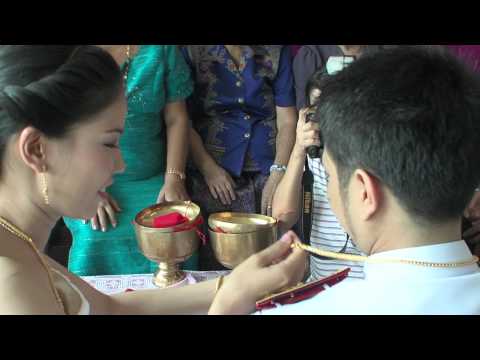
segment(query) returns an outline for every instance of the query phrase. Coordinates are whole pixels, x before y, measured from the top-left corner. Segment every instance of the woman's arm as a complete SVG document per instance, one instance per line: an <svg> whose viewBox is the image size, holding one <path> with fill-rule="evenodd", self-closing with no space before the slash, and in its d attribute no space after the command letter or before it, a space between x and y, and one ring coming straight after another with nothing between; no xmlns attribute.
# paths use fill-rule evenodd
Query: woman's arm
<svg viewBox="0 0 480 360"><path fill-rule="evenodd" d="M225 288L211 313L251 310L254 302L269 293L284 287L296 284L305 274L306 256L303 251L291 249L291 243L297 239L293 233L287 233L282 240L243 262L224 280ZM108 296L97 290L81 278L71 273L67 269L50 258L46 257L50 266L60 272L74 284L90 303L90 314L170 314L207 314L216 295L216 279L178 288L144 290ZM6 275L2 276L0 314L59 314L61 310L49 285L47 273L40 264L32 259L17 260L13 259L0 259L0 267ZM12 275L25 274L21 278Z"/></svg>
<svg viewBox="0 0 480 360"><path fill-rule="evenodd" d="M188 153L189 143L189 124L187 111L185 101L175 101L177 102L167 103L165 110L165 121L167 133L167 168L173 168L184 172Z"/></svg>
<svg viewBox="0 0 480 360"><path fill-rule="evenodd" d="M295 140L295 131L297 119L297 113L295 107L282 107L276 106L276 112L277 116L276 119L278 131L276 141L276 154L274 164L279 165L286 165L289 159ZM262 214L270 216L272 215L273 201L274 194L277 187L283 176L283 172L272 171L265 185L262 193L261 210Z"/></svg>
<svg viewBox="0 0 480 360"><path fill-rule="evenodd" d="M294 147L296 135L295 136L298 115L295 107L278 107L277 105L276 110L277 117L276 118L278 132L276 142L276 154L274 164L285 165L289 160L293 146Z"/></svg>
<svg viewBox="0 0 480 360"><path fill-rule="evenodd" d="M192 159L197 169L203 174L207 173L209 169L217 165L217 164L211 155L207 151L204 146L203 142L200 136L196 130L192 127L190 127L190 151Z"/></svg>
<svg viewBox="0 0 480 360"><path fill-rule="evenodd" d="M293 242L300 240L293 232L287 232L282 239L264 250L252 256L237 267L232 273L225 277L220 291L216 294L216 280L201 283L178 288L134 292L121 294L110 297L111 303L110 308L112 314L207 314L248 314L254 310L256 301L275 291L298 284L303 278L308 265L306 261L308 255L303 251L292 247Z"/></svg>
<svg viewBox="0 0 480 360"><path fill-rule="evenodd" d="M280 53L277 73L272 85L272 89L276 106L276 123L277 127L276 150L274 164L279 165L286 165L290 157L291 152L295 142L295 130L297 117L297 113L295 107L295 93L293 76L292 71L292 57L288 46L283 46ZM275 191L284 174L282 172L272 171L266 183L262 193L261 210L262 214L272 216L273 199Z"/></svg>
<svg viewBox="0 0 480 360"><path fill-rule="evenodd" d="M280 232L289 230L297 221L299 217L300 208L302 183L306 152L306 148L312 145L320 146L318 124L310 122L306 124L305 119L308 109L301 109L299 115L296 132L296 142L289 161L286 172L276 190L273 201L272 208L272 215L279 220Z"/></svg>
<svg viewBox="0 0 480 360"><path fill-rule="evenodd" d="M189 125L187 109L184 101L176 101L167 104L165 108L164 113L167 137L167 172L165 175L165 183L159 195L158 201L168 201L187 200L188 196L184 185L184 181L179 174L168 173L168 169L184 174L189 145Z"/></svg>
<svg viewBox="0 0 480 360"><path fill-rule="evenodd" d="M49 259L51 265L68 277L79 289L89 302L92 314L112 314L116 315L127 314L135 315L140 314L207 314L210 308L210 313L246 313L252 310L255 302L266 295L285 287L295 285L303 278L306 268L306 254L301 250L291 248L292 243L299 240L293 233L289 232L278 242L259 253L252 256L237 267L232 273L225 277L222 288L222 294L218 293L220 297L216 300L216 291L217 279L177 288L144 290L135 292L121 293L110 296L103 294L53 260ZM54 301L50 298L50 303L54 305ZM211 307L215 298L215 306Z"/></svg>
<svg viewBox="0 0 480 360"><path fill-rule="evenodd" d="M205 148L200 136L193 127L190 130L190 145L192 158L197 169L201 172L213 198L220 201L224 205L230 205L236 198L235 190L236 184L228 172L219 165L215 161Z"/></svg>
<svg viewBox="0 0 480 360"><path fill-rule="evenodd" d="M185 101L193 92L193 83L191 77L191 72L177 46L173 45L163 45L157 47L165 68L164 88L166 101L166 105L164 109L164 120L166 125L167 141L167 173L165 177L165 184L160 193L157 200L159 202L165 201L188 200L188 195L185 188L182 174L184 174L189 144L189 123L188 114Z"/></svg>
<svg viewBox="0 0 480 360"><path fill-rule="evenodd" d="M109 297L109 314L151 314L172 315L195 314L207 314L215 295L216 279L196 284L178 288L157 290L157 289L117 294Z"/></svg>
<svg viewBox="0 0 480 360"><path fill-rule="evenodd" d="M292 228L293 226L298 220L300 214L302 179L305 161L305 151L300 146L295 145L289 160L286 172L279 184L275 192L272 205L272 216L278 220L280 233L282 233Z"/></svg>
<svg viewBox="0 0 480 360"><path fill-rule="evenodd" d="M126 314L134 315L151 314L206 314L213 300L215 293L216 280L207 281L179 288L161 289L144 290L112 295L106 295L97 290L81 278L69 272L66 268L49 258L49 263L56 269L66 276L82 293L90 303L91 314L117 315Z"/></svg>

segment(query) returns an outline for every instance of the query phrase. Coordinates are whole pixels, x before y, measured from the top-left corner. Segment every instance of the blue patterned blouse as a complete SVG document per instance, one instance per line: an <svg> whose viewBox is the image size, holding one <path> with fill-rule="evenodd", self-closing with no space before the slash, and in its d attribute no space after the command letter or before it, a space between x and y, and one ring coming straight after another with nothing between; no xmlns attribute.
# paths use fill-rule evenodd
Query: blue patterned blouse
<svg viewBox="0 0 480 360"><path fill-rule="evenodd" d="M194 127L200 135L207 150L220 165L235 176L240 176L243 171L260 171L267 175L275 157L277 129L276 124L276 106L281 107L295 106L295 98L290 47L277 45L261 45L241 46L242 54L238 67L224 45L189 45L181 48L187 62L191 67L195 86L194 93L189 102L190 113Z"/></svg>

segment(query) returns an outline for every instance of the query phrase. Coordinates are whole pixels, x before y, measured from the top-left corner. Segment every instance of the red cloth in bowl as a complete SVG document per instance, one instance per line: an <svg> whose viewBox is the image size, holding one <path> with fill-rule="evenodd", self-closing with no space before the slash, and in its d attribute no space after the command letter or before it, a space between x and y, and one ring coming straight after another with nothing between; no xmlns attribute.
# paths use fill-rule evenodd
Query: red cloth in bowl
<svg viewBox="0 0 480 360"><path fill-rule="evenodd" d="M181 214L177 212L173 212L168 214L159 216L154 218L153 221L153 227L156 228L164 228L175 227L175 226L183 224L189 221L189 219Z"/></svg>
<svg viewBox="0 0 480 360"><path fill-rule="evenodd" d="M203 220L202 216L198 216L196 220L188 225L190 219L177 212L174 212L159 216L153 219L153 228L168 228L172 227L174 232L179 232L194 229L204 245L206 244L206 237L198 227L203 224Z"/></svg>

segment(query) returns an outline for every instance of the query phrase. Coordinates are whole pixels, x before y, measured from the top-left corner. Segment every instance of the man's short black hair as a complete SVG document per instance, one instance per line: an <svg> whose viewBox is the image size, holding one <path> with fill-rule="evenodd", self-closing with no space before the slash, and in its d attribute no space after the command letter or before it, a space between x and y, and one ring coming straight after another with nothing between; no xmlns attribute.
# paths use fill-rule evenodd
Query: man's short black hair
<svg viewBox="0 0 480 360"><path fill-rule="evenodd" d="M321 129L325 147L336 164L341 186L344 191L354 170L360 167L378 178L396 197L405 210L416 218L430 222L440 222L458 217L462 214L480 181L480 82L478 76L470 70L452 55L442 49L408 46L363 56L340 73L330 77L323 87L316 114Z"/></svg>

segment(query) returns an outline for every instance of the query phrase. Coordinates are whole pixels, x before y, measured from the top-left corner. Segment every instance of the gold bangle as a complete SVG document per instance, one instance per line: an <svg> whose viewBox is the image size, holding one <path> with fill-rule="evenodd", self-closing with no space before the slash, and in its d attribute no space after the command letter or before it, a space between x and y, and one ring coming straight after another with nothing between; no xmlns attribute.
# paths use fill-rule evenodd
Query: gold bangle
<svg viewBox="0 0 480 360"><path fill-rule="evenodd" d="M170 174L178 176L180 179L181 180L185 180L186 178L186 177L185 173L175 169L171 168L166 170L166 174Z"/></svg>
<svg viewBox="0 0 480 360"><path fill-rule="evenodd" d="M223 274L222 276L218 277L216 284L215 293L216 294L217 294L223 284L224 278Z"/></svg>

